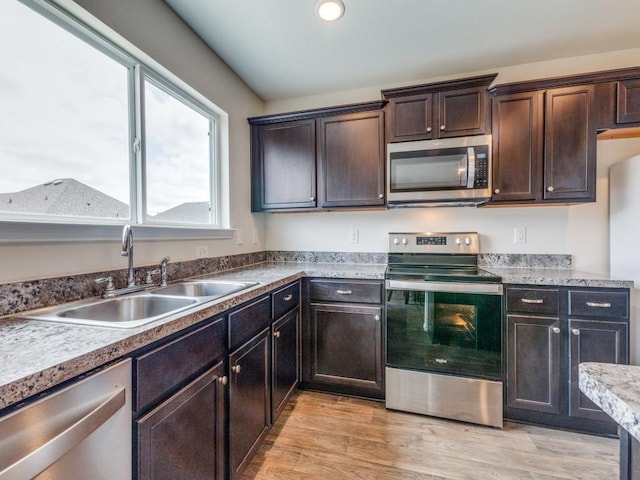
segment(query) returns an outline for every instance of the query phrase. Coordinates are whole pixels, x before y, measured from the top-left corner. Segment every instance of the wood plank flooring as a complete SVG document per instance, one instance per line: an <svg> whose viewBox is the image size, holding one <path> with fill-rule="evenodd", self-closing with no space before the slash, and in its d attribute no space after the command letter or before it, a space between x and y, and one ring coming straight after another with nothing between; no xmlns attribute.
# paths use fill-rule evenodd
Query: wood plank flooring
<svg viewBox="0 0 640 480"><path fill-rule="evenodd" d="M499 480L510 479L546 480L569 479L598 480L616 479L618 475L618 440L572 433L506 422L504 430L386 410L383 403L305 391L298 393L283 412L240 480Z"/></svg>

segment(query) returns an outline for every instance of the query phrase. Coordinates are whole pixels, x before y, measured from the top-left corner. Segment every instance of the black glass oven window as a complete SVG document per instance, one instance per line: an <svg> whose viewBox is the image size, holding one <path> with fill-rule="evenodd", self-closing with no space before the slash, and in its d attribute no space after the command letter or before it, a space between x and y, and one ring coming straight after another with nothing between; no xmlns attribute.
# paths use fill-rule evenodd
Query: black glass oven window
<svg viewBox="0 0 640 480"><path fill-rule="evenodd" d="M501 378L501 339L502 297L494 295L409 291L393 290L388 292L387 311L387 364L391 367L497 380Z"/></svg>

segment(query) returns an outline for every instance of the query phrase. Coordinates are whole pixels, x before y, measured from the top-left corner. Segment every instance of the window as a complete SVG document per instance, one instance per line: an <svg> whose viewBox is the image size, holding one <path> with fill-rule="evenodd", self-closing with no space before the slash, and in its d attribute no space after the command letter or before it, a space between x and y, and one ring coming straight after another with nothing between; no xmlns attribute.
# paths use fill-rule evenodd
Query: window
<svg viewBox="0 0 640 480"><path fill-rule="evenodd" d="M220 136L218 109L189 87L162 73L161 67L147 64L41 0L0 0L0 102L0 169L0 221L90 224L125 224L221 228L218 144Z"/></svg>

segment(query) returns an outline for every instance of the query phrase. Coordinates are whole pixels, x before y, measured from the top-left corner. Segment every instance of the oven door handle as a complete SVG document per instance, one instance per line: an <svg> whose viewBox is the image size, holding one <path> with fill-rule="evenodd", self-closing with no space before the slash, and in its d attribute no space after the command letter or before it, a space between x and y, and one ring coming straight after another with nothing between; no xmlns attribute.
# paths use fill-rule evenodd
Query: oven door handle
<svg viewBox="0 0 640 480"><path fill-rule="evenodd" d="M500 283L471 283L449 282L414 281L396 280L386 280L386 290L402 290L415 291L436 292L459 293L485 294L492 295L503 295L503 285Z"/></svg>

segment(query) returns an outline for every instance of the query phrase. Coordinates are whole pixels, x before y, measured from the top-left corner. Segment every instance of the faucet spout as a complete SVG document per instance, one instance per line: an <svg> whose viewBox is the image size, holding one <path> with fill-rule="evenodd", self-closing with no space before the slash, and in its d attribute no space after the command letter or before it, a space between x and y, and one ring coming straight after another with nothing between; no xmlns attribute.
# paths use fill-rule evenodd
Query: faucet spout
<svg viewBox="0 0 640 480"><path fill-rule="evenodd" d="M127 287L131 287L135 286L135 280L133 264L133 235L132 231L131 226L127 224L123 227L122 244L122 248L121 255L128 257L128 272Z"/></svg>

